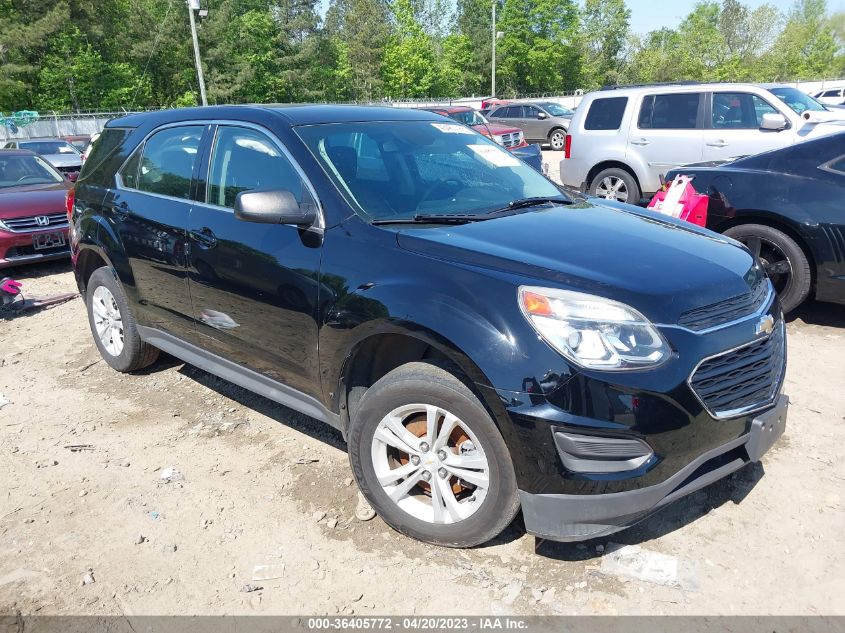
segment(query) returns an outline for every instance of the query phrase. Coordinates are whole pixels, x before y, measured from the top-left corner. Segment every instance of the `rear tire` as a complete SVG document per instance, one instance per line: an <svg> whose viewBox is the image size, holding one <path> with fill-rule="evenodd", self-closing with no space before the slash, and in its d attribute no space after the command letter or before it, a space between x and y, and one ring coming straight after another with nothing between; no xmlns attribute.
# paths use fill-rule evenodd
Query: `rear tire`
<svg viewBox="0 0 845 633"><path fill-rule="evenodd" d="M777 291L784 312L790 312L799 306L809 295L812 287L812 274L808 259L802 248L788 235L770 226L757 224L742 224L727 229L724 234L746 245L759 260Z"/></svg>
<svg viewBox="0 0 845 633"><path fill-rule="evenodd" d="M608 168L598 173L591 181L589 187L590 195L635 205L639 204L641 197L641 193L635 178L626 170L619 168Z"/></svg>
<svg viewBox="0 0 845 633"><path fill-rule="evenodd" d="M482 544L497 536L511 523L519 508L516 478L508 449L487 411L468 386L447 370L425 362L413 362L399 367L383 377L366 391L354 413L348 438L349 458L353 473L361 491L376 512L395 530L418 540L442 546L464 548Z"/></svg>
<svg viewBox="0 0 845 633"><path fill-rule="evenodd" d="M89 279L86 290L86 303L90 325L95 344L104 360L114 369L121 372L131 372L151 365L158 358L159 350L141 340L137 328L137 324L129 308L126 296L121 285L109 267L102 267L94 271Z"/></svg>
<svg viewBox="0 0 845 633"><path fill-rule="evenodd" d="M548 137L549 144L552 150L559 151L563 149L565 142L566 130L560 128L556 128L551 130Z"/></svg>

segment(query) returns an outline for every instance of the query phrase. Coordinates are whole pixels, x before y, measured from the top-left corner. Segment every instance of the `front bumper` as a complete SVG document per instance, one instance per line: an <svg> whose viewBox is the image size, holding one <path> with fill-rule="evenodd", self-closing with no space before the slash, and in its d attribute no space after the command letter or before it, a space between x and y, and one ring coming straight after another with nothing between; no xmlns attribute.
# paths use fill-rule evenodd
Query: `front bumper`
<svg viewBox="0 0 845 633"><path fill-rule="evenodd" d="M558 494L534 494L519 490L526 530L541 538L562 541L576 541L603 536L625 529L674 501L721 479L749 463L759 461L784 432L789 401L787 396L781 395L773 407L753 418L747 433L723 445L708 451L693 460L661 483L637 489L605 494L582 495Z"/></svg>
<svg viewBox="0 0 845 633"><path fill-rule="evenodd" d="M53 260L66 258L70 256L70 248L68 242L68 229L66 226L59 229L17 233L0 231L0 269L20 265L36 262ZM40 250L35 249L33 243L33 236L42 233L59 233L60 231L64 236L65 245L59 247Z"/></svg>

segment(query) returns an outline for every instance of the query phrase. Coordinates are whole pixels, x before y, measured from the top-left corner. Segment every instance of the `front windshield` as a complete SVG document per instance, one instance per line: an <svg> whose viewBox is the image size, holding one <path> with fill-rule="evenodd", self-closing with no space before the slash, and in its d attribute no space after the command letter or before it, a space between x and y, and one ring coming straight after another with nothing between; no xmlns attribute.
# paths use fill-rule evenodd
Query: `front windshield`
<svg viewBox="0 0 845 633"><path fill-rule="evenodd" d="M474 110L468 110L466 111L460 111L449 114L448 116L454 120L469 126L484 125L488 123L481 113Z"/></svg>
<svg viewBox="0 0 845 633"><path fill-rule="evenodd" d="M63 141L33 141L31 142L22 142L19 144L22 149L27 149L41 155L72 154L71 155L80 153L70 144Z"/></svg>
<svg viewBox="0 0 845 633"><path fill-rule="evenodd" d="M823 111L827 111L827 108L807 94L793 87L776 87L770 89L770 92L791 108L796 114L801 114L806 111L816 112Z"/></svg>
<svg viewBox="0 0 845 633"><path fill-rule="evenodd" d="M62 182L64 178L40 157L29 155L0 155L0 188L6 188L24 185L43 184Z"/></svg>
<svg viewBox="0 0 845 633"><path fill-rule="evenodd" d="M542 175L499 146L466 127L455 123L424 121L401 121L324 124L298 127L296 132L351 204L369 220L411 219L420 214L478 215L506 207L511 201L529 197L562 197L561 191Z"/></svg>
<svg viewBox="0 0 845 633"><path fill-rule="evenodd" d="M565 107L555 103L546 103L542 105L552 116L561 117L571 117L575 112Z"/></svg>

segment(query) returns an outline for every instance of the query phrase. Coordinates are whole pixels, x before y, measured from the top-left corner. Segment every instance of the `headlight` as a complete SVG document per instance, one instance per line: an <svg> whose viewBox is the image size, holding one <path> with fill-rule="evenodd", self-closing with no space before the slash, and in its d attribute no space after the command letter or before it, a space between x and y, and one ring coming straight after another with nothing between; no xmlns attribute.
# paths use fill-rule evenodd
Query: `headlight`
<svg viewBox="0 0 845 633"><path fill-rule="evenodd" d="M504 145L504 140L502 135L492 134L492 138L496 143L500 145Z"/></svg>
<svg viewBox="0 0 845 633"><path fill-rule="evenodd" d="M658 366L670 356L669 345L652 324L637 311L623 304L596 296L575 292L540 287L522 286L519 290L519 301L522 312L541 337L563 356L582 367L603 370L627 370Z"/></svg>

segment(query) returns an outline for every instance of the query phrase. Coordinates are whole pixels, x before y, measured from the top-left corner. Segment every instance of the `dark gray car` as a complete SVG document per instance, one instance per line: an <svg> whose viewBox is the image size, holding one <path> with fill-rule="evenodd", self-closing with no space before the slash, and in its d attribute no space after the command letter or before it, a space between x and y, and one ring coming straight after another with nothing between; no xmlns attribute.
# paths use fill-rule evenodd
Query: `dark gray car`
<svg viewBox="0 0 845 633"><path fill-rule="evenodd" d="M520 128L523 132L527 142L548 143L554 151L563 149L566 134L574 111L554 102L539 101L504 104L492 110L487 118L492 122L510 125Z"/></svg>

